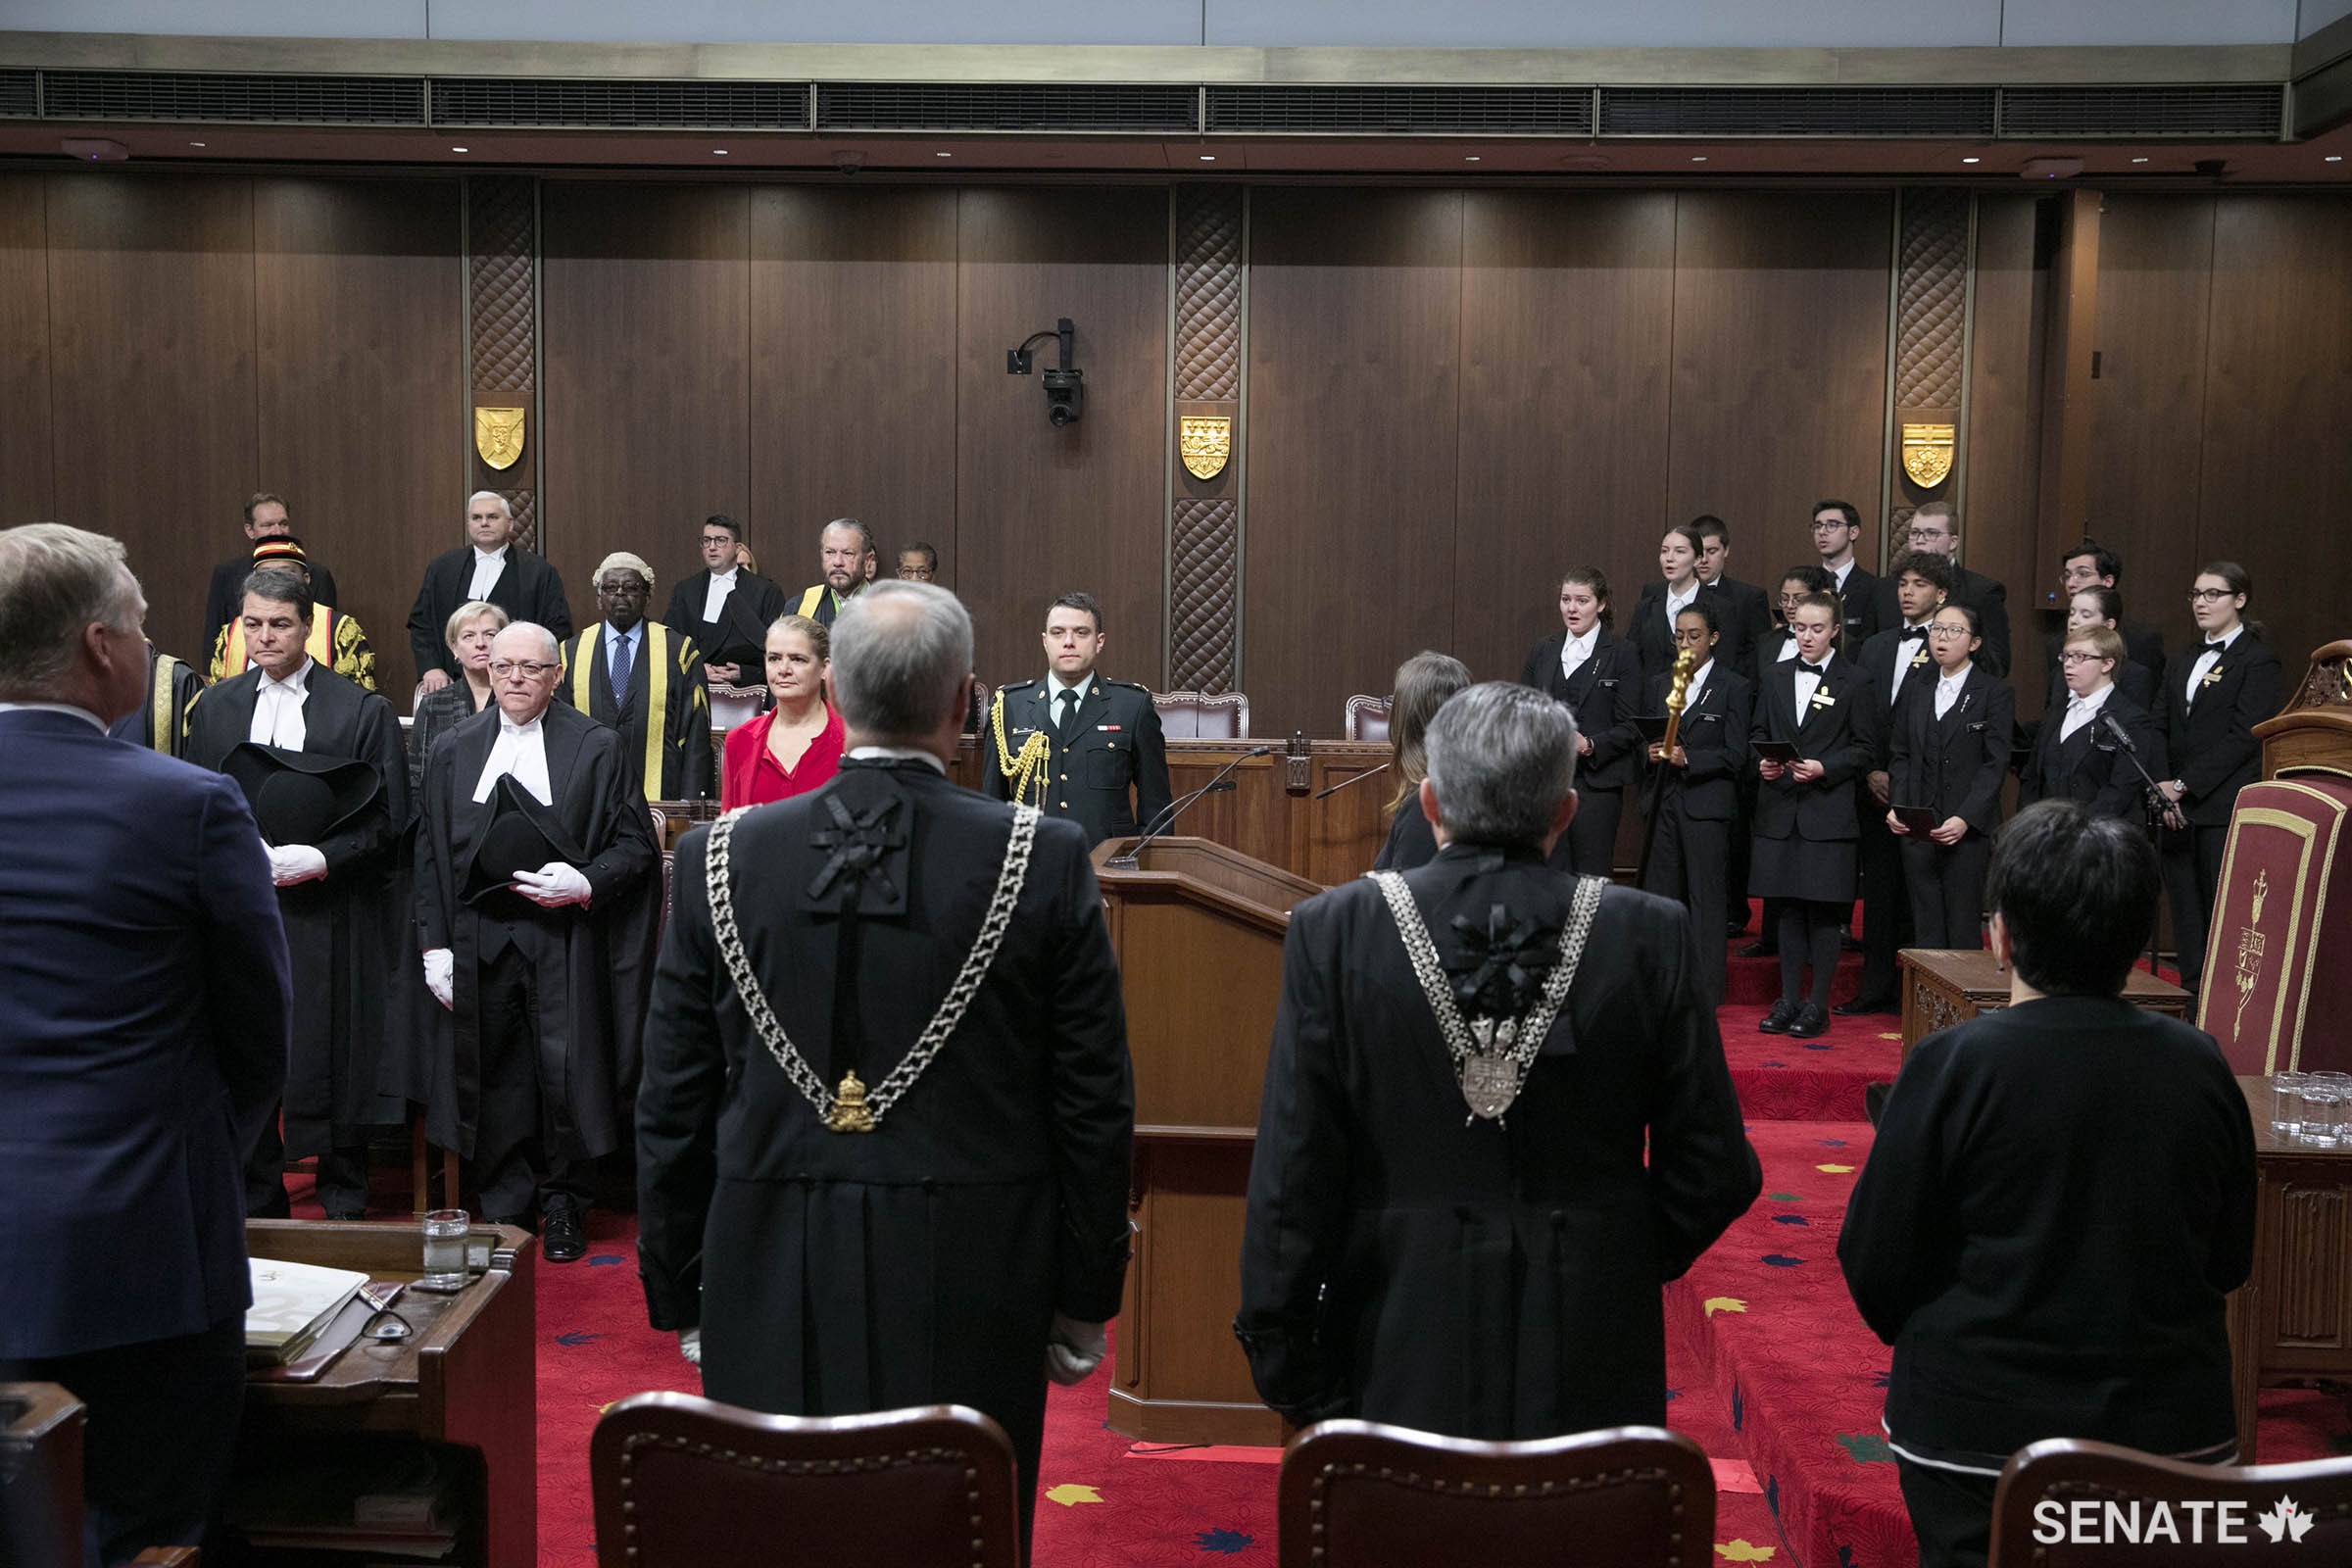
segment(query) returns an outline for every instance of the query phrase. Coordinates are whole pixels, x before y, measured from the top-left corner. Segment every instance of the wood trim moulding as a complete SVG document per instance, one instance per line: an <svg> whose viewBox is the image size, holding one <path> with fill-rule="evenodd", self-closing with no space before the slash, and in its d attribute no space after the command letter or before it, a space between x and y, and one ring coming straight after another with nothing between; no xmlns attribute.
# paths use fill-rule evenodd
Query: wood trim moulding
<svg viewBox="0 0 2352 1568"><path fill-rule="evenodd" d="M1776 85L2068 84L2274 82L2288 79L2299 53L2294 45L1843 49L1798 48L1473 49L1024 45L710 44L295 38L0 31L0 67L40 69L685 80L871 80L983 82L1053 80L1067 82Z"/></svg>

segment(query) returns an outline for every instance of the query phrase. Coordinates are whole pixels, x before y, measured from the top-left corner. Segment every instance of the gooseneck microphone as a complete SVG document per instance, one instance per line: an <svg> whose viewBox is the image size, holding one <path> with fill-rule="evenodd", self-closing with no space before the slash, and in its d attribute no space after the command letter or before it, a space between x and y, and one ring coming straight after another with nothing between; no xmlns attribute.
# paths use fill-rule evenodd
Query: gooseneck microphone
<svg viewBox="0 0 2352 1568"><path fill-rule="evenodd" d="M1145 830L1128 851L1107 860L1104 866L1114 869L1132 869L1137 867L1140 852L1153 839L1163 835L1190 805L1222 786L1229 788L1228 777L1243 761L1272 754L1277 748L1264 744L1240 754L1221 768L1207 783L1171 803L1146 824Z"/></svg>

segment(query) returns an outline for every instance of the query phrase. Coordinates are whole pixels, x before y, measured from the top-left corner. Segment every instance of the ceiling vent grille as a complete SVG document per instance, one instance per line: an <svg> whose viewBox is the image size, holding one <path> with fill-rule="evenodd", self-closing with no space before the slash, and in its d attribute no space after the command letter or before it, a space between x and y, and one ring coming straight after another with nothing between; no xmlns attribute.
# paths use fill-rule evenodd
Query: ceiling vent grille
<svg viewBox="0 0 2352 1568"><path fill-rule="evenodd" d="M2006 137L2090 137L2278 138L2283 131L2284 86L2274 83L2246 85L2068 86L2003 88L2001 95L2001 134Z"/></svg>
<svg viewBox="0 0 2352 1568"><path fill-rule="evenodd" d="M1682 88L1603 87L1600 93L1600 131L1607 136L1796 137L1988 137L1994 133L1995 91L1989 87L1884 87Z"/></svg>
<svg viewBox="0 0 2352 1568"><path fill-rule="evenodd" d="M41 73L41 111L46 120L82 122L154 121L210 123L258 123L418 125L424 124L424 84L419 78L272 74L229 74L52 71Z"/></svg>
<svg viewBox="0 0 2352 1568"><path fill-rule="evenodd" d="M1189 133L1198 129L1198 91L1191 86L1143 84L1064 84L869 82L819 82L816 87L816 128L829 131L1110 132Z"/></svg>
<svg viewBox="0 0 2352 1568"><path fill-rule="evenodd" d="M1569 86L1479 86L1274 84L1208 87L1208 131L1361 135L1426 135L1474 134L1588 135L1592 124L1592 88Z"/></svg>
<svg viewBox="0 0 2352 1568"><path fill-rule="evenodd" d="M433 123L450 128L499 127L730 130L806 130L808 126L808 87L799 82L582 80L434 77L431 86Z"/></svg>
<svg viewBox="0 0 2352 1568"><path fill-rule="evenodd" d="M0 118L36 118L38 114L38 83L36 72L28 70L0 71Z"/></svg>

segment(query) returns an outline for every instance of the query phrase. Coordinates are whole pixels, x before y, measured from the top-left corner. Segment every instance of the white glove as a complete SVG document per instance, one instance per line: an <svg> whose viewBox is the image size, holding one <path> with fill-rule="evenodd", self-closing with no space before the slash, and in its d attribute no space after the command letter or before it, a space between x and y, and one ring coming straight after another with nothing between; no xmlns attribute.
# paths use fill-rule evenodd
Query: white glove
<svg viewBox="0 0 2352 1568"><path fill-rule="evenodd" d="M452 950L444 948L424 951L422 956L424 978L429 992L445 1008L454 1009L454 955Z"/></svg>
<svg viewBox="0 0 2352 1568"><path fill-rule="evenodd" d="M584 874L577 868L565 862L554 861L543 866L535 872L517 870L514 877L515 889L523 897L544 907L555 908L575 905L585 906L590 901L592 889Z"/></svg>
<svg viewBox="0 0 2352 1568"><path fill-rule="evenodd" d="M323 879L327 874L327 862L321 851L310 845L265 847L270 859L274 886L284 887L316 879Z"/></svg>
<svg viewBox="0 0 2352 1568"><path fill-rule="evenodd" d="M699 1368L702 1363L702 1338L700 1328L696 1327L679 1331L677 1336L680 1351L685 1360Z"/></svg>
<svg viewBox="0 0 2352 1568"><path fill-rule="evenodd" d="M1106 1352L1105 1324L1078 1322L1056 1311L1054 1317L1047 1349L1046 1370L1050 1380L1067 1387L1082 1382L1096 1370Z"/></svg>

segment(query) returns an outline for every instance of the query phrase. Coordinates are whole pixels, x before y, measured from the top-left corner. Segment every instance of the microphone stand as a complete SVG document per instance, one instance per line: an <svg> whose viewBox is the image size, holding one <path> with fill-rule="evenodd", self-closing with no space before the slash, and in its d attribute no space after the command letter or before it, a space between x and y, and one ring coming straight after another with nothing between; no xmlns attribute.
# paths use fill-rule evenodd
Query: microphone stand
<svg viewBox="0 0 2352 1568"><path fill-rule="evenodd" d="M2126 727L2111 712L2102 712L2098 721L2115 740L2143 782L2148 800L2147 823L2151 845L2161 857L2162 849L2159 831L2166 817L2174 808L2144 765ZM2157 921L2151 921L2147 954L2151 976L2155 971L2157 949Z"/></svg>
<svg viewBox="0 0 2352 1568"><path fill-rule="evenodd" d="M1318 801L1390 770L1392 763L1384 762L1371 768L1334 783L1315 793L1311 799Z"/></svg>
<svg viewBox="0 0 2352 1568"><path fill-rule="evenodd" d="M1105 867L1113 869L1135 869L1140 852L1152 840L1171 828L1182 811L1203 796L1216 790L1243 761L1269 755L1276 749L1271 744L1254 748L1236 757L1221 768L1207 783L1174 802L1155 815L1129 850L1104 861Z"/></svg>

